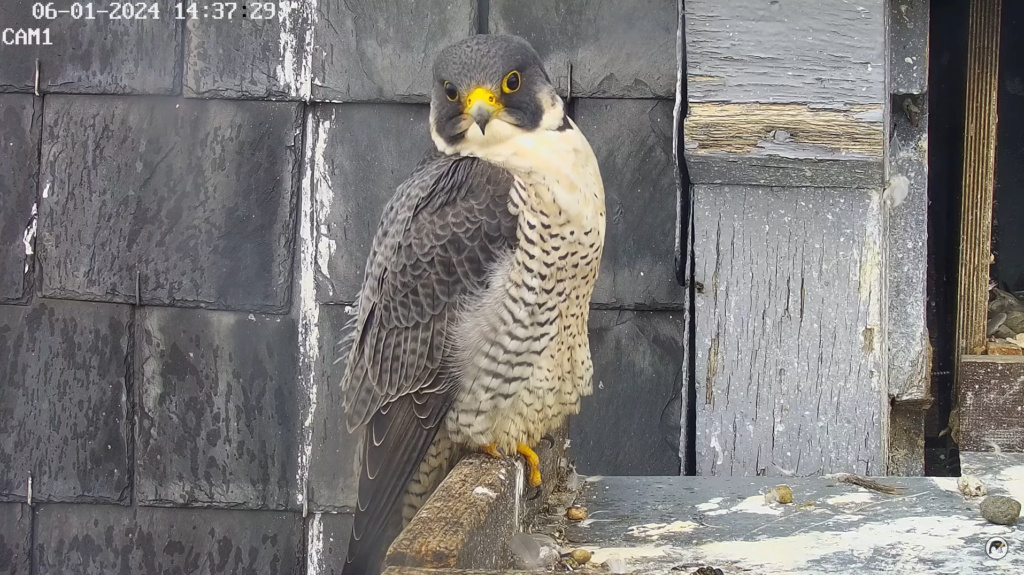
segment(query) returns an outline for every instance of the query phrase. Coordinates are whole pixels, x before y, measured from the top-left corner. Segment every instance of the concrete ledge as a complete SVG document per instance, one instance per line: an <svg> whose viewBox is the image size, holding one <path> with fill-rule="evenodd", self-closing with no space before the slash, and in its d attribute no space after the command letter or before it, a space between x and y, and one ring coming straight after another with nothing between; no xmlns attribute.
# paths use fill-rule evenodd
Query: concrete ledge
<svg viewBox="0 0 1024 575"><path fill-rule="evenodd" d="M530 523L564 474L564 457L567 433L564 426L554 437L554 447L538 450L544 479L540 495L528 501L523 459L519 457L496 459L479 453L463 459L450 473L423 507L392 544L384 561L389 575L423 573L422 569L445 569L444 573L455 573L450 569L508 569L514 564L507 543L509 538ZM394 568L416 568L420 570L398 570Z"/></svg>

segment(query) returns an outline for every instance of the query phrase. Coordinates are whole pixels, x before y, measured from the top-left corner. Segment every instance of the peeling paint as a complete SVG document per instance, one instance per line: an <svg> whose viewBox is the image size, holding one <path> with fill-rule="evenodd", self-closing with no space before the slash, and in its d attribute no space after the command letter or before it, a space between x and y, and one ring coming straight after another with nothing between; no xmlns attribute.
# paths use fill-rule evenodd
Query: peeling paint
<svg viewBox="0 0 1024 575"><path fill-rule="evenodd" d="M302 432L303 444L298 456L297 472L299 483L303 488L297 496L305 517L308 510L307 491L312 448L313 421L317 405L317 380L316 365L319 359L319 305L316 298L315 273L314 195L313 172L316 160L307 163L302 181L300 207L300 229L298 294L299 298L299 328L298 349L300 361L300 387L306 390L308 399ZM305 157L312 158L312 137L307 137L305 144ZM307 119L306 134L313 134L314 117L311 113Z"/></svg>
<svg viewBox="0 0 1024 575"><path fill-rule="evenodd" d="M313 226L317 226L315 235L316 253L315 264L318 271L325 277L330 278L329 263L337 248L337 242L331 237L329 227L319 222L327 222L334 202L333 187L328 167L329 163L326 158L328 139L334 117L333 109L329 118L317 116L316 125L315 151L311 156L313 165L313 196L315 215Z"/></svg>
<svg viewBox="0 0 1024 575"><path fill-rule="evenodd" d="M944 569L955 568L958 572L967 573L999 566L998 562L985 560L977 554L963 553L965 546L998 535L1006 536L1007 528L960 516L906 517L884 522L869 523L839 531L809 531L788 536L752 541L724 540L686 548L669 545L626 547L583 546L592 553L594 564L606 564L610 561L625 561L637 567L642 566L647 573L671 573L674 563L684 562L695 565L731 566L734 570L783 575L815 575L842 572L852 557L873 557L873 561L885 563L886 572L917 572L920 557L929 557ZM835 516L832 520L859 521L862 515ZM665 558L655 564L644 560ZM884 550L884 558L878 554L879 549Z"/></svg>
<svg viewBox="0 0 1024 575"><path fill-rule="evenodd" d="M696 508L700 511L709 511L714 510L719 508L719 505L724 498L717 497L709 500L705 503L697 505Z"/></svg>
<svg viewBox="0 0 1024 575"><path fill-rule="evenodd" d="M747 498L737 505L731 508L730 511L735 512L774 515L779 515L783 512L781 508L771 506L765 503L764 497L761 493Z"/></svg>
<svg viewBox="0 0 1024 575"><path fill-rule="evenodd" d="M318 575L325 572L325 564L323 556L324 541L323 540L323 526L321 513L314 513L309 525L306 568L306 573L310 575Z"/></svg>
<svg viewBox="0 0 1024 575"><path fill-rule="evenodd" d="M280 36L281 61L276 70L277 76L283 86L288 90L290 95L307 100L311 99L312 81L312 55L314 44L313 30L316 22L318 0L286 0L279 3L278 10L278 17L281 29Z"/></svg>
<svg viewBox="0 0 1024 575"><path fill-rule="evenodd" d="M683 533L692 531L701 526L691 521L677 521L670 523L653 523L640 525L630 526L627 530L626 534L634 537L653 538L657 538L662 535L670 533Z"/></svg>
<svg viewBox="0 0 1024 575"><path fill-rule="evenodd" d="M30 266L30 262L29 257L34 254L34 244L37 228L37 204L33 203L31 210L31 215L27 226L23 234L23 242L25 251L26 259L24 266L24 273L28 273Z"/></svg>
<svg viewBox="0 0 1024 575"><path fill-rule="evenodd" d="M1007 492L1009 496L1019 501L1024 502L1024 465L1008 467L996 476L996 480L1001 487Z"/></svg>
<svg viewBox="0 0 1024 575"><path fill-rule="evenodd" d="M1006 529L962 516L939 517L907 517L884 522L870 523L843 531L809 532L761 541L722 541L699 546L694 552L703 560L710 562L735 563L747 568L782 575L792 573L835 573L837 564L828 562L829 556L850 554L856 556L874 553L880 548L888 549L892 553L891 567L894 572L906 572L899 568L904 563L917 567L917 557L931 557L948 565L961 565L964 572L973 572L983 563L978 557L962 553L968 539L977 539L1006 533Z"/></svg>
<svg viewBox="0 0 1024 575"><path fill-rule="evenodd" d="M660 557L665 556L671 553L678 553L679 550L671 546L653 546L604 548L591 546L581 547L591 552L592 556L591 562L595 564L604 564L611 560L618 559L626 561L640 559Z"/></svg>
<svg viewBox="0 0 1024 575"><path fill-rule="evenodd" d="M874 500L874 495L869 492L865 491L863 492L856 492L832 497L826 500L825 503L838 506L851 504L866 503Z"/></svg>

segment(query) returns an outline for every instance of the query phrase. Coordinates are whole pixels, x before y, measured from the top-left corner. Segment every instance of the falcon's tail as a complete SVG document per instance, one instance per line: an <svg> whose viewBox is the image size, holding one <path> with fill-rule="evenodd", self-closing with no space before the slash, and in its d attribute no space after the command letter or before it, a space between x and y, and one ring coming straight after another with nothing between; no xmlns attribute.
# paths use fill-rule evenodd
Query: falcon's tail
<svg viewBox="0 0 1024 575"><path fill-rule="evenodd" d="M426 405L432 401L444 401L442 394L431 394L422 405L412 395L404 396L378 410L366 426L358 485L358 501L344 575L376 575L380 573L386 552L395 537L443 478L450 464L451 444L446 433L437 433L443 425L441 416L447 409L447 405Z"/></svg>

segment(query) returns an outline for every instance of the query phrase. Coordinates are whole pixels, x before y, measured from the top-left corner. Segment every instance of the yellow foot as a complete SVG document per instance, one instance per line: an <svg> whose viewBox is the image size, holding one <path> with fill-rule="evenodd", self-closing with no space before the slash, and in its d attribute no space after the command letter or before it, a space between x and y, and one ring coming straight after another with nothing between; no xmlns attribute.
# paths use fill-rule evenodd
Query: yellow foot
<svg viewBox="0 0 1024 575"><path fill-rule="evenodd" d="M529 487L538 487L542 481L540 470L540 463L537 454L527 445L523 443L517 443L517 452L525 458L529 468Z"/></svg>
<svg viewBox="0 0 1024 575"><path fill-rule="evenodd" d="M502 458L502 454L498 451L496 442L488 445L483 445L480 447L481 451L495 458Z"/></svg>

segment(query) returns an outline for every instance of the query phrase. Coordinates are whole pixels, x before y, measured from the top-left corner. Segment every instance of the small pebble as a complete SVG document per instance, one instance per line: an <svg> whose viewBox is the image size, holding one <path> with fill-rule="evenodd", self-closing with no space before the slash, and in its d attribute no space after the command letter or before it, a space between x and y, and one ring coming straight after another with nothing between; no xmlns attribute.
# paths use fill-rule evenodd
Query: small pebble
<svg viewBox="0 0 1024 575"><path fill-rule="evenodd" d="M793 493L791 488L787 485L780 485L773 488L766 493L765 494L765 503L772 503L776 502L784 504L788 504L793 502Z"/></svg>
<svg viewBox="0 0 1024 575"><path fill-rule="evenodd" d="M586 507L579 506L575 506L567 509L566 516L569 520L575 521L579 521L584 520L588 517L588 512Z"/></svg>
<svg viewBox="0 0 1024 575"><path fill-rule="evenodd" d="M592 556L591 552L585 549L575 549L570 552L570 557L579 565L583 565L587 563L591 560Z"/></svg>
<svg viewBox="0 0 1024 575"><path fill-rule="evenodd" d="M987 494L987 488L983 482L975 476L966 475L960 477L957 483L959 491L966 497L970 498L983 496Z"/></svg>
<svg viewBox="0 0 1024 575"><path fill-rule="evenodd" d="M988 496L980 503L980 510L983 517L990 522L1001 525L1012 526L1016 524L1020 516L1021 510L1021 504L1017 501L1011 498L1002 496Z"/></svg>

